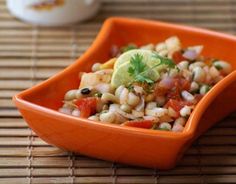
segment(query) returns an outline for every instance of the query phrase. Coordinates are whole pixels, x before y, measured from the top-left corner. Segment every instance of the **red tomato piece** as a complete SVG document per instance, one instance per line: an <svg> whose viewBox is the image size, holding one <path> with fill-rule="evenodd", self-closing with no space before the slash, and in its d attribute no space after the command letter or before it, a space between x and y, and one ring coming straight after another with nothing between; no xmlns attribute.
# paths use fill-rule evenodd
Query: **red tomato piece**
<svg viewBox="0 0 236 184"><path fill-rule="evenodd" d="M193 103L191 102L181 100L169 99L167 103L166 103L164 107L166 108L170 107L176 111L178 115L179 118L180 114L179 113L182 108L186 105L193 105Z"/></svg>
<svg viewBox="0 0 236 184"><path fill-rule="evenodd" d="M178 85L179 86L181 90L187 90L188 91L189 90L191 85L189 81L183 78L179 78Z"/></svg>
<svg viewBox="0 0 236 184"><path fill-rule="evenodd" d="M166 94L168 91L168 89L160 86L158 85L156 85L154 91L154 95L157 96L162 96L166 95Z"/></svg>
<svg viewBox="0 0 236 184"><path fill-rule="evenodd" d="M177 51L173 53L172 58L175 63L176 64L177 64L182 61L187 59L184 57L183 56L181 52L182 51Z"/></svg>
<svg viewBox="0 0 236 184"><path fill-rule="evenodd" d="M179 101L180 99L181 101L180 89L177 87L175 87L169 91L168 92L166 96L167 96L167 99L174 99Z"/></svg>
<svg viewBox="0 0 236 184"><path fill-rule="evenodd" d="M133 120L131 121L127 121L122 124L122 126L136 127L139 128L151 129L153 127L154 123L153 121L149 120Z"/></svg>
<svg viewBox="0 0 236 184"><path fill-rule="evenodd" d="M172 77L168 77L163 79L155 86L154 92L155 96L167 96L167 99L172 99L181 100L181 96L180 94L182 90L187 90L187 92L190 88L190 82L187 80L183 78L179 77L171 78Z"/></svg>
<svg viewBox="0 0 236 184"><path fill-rule="evenodd" d="M80 112L80 117L87 118L93 114L96 113L97 99L96 97L86 97L88 98L84 98L76 100L75 104L78 108Z"/></svg>

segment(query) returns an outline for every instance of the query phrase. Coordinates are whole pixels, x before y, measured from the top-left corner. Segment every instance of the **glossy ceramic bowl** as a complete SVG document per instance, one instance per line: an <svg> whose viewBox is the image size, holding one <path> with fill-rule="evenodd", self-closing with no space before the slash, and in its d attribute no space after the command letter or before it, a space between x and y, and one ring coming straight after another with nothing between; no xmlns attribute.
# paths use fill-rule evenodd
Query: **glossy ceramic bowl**
<svg viewBox="0 0 236 184"><path fill-rule="evenodd" d="M78 73L81 71L89 71L93 63L99 61L105 61L110 57L109 52L112 45L122 46L128 43L135 43L138 45L150 43L156 43L174 35L178 36L185 46L201 44L204 45L204 50L203 55L225 60L231 63L234 70L236 67L236 54L235 50L236 46L236 37L201 29L160 22L135 19L117 18L109 18L104 24L96 39L88 51L73 64L60 73L40 84L18 94L13 98L23 117L36 134L48 143L67 150L102 159L135 165L163 169L168 169L174 167L185 151L196 138L221 119L236 110L236 71L234 71L214 86L204 97L198 104L192 113L182 133L178 133L163 131L142 129L95 122L85 119L62 114L57 111L62 104L63 97L66 91L79 87Z"/></svg>

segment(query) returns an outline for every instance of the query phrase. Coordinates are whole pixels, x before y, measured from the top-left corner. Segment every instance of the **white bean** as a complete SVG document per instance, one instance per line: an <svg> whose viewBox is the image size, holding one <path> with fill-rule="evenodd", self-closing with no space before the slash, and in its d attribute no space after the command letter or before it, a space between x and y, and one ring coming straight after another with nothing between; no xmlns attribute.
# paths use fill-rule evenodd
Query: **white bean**
<svg viewBox="0 0 236 184"><path fill-rule="evenodd" d="M214 78L220 75L220 72L214 67L216 66L211 66L209 70L209 74L210 74L212 78Z"/></svg>
<svg viewBox="0 0 236 184"><path fill-rule="evenodd" d="M85 96L81 94L81 90L80 89L76 91L75 98L77 99L79 99Z"/></svg>
<svg viewBox="0 0 236 184"><path fill-rule="evenodd" d="M117 97L110 93L104 93L103 95L102 93L101 99L104 103L113 102L114 103L118 103L118 101L119 101Z"/></svg>
<svg viewBox="0 0 236 184"><path fill-rule="evenodd" d="M129 113L131 112L131 107L130 106L126 104L122 104L120 107L121 110L126 112Z"/></svg>
<svg viewBox="0 0 236 184"><path fill-rule="evenodd" d="M74 109L71 114L74 116L75 116L79 117L80 115L80 111L78 109Z"/></svg>
<svg viewBox="0 0 236 184"><path fill-rule="evenodd" d="M201 61L196 61L198 62L195 62L189 65L189 70L193 70L195 67L200 66L198 67L203 67L207 65L205 63Z"/></svg>
<svg viewBox="0 0 236 184"><path fill-rule="evenodd" d="M140 100L136 107L135 106L135 110L140 111L144 111L145 103L144 96L141 96Z"/></svg>
<svg viewBox="0 0 236 184"><path fill-rule="evenodd" d="M135 110L132 110L132 115L137 118L142 118L144 116L144 112Z"/></svg>
<svg viewBox="0 0 236 184"><path fill-rule="evenodd" d="M168 113L168 110L166 108L162 108L156 107L152 109L150 109L152 110L148 109L145 111L146 115L150 116L154 116L159 117L163 116Z"/></svg>
<svg viewBox="0 0 236 184"><path fill-rule="evenodd" d="M183 77L187 80L190 81L192 80L193 74L192 72L186 69L183 69L182 72Z"/></svg>
<svg viewBox="0 0 236 184"><path fill-rule="evenodd" d="M183 117L189 116L191 113L191 107L187 106L184 106L180 111L180 115Z"/></svg>
<svg viewBox="0 0 236 184"><path fill-rule="evenodd" d="M192 92L194 92L198 90L199 88L199 86L197 82L193 81L192 83L191 81L190 90Z"/></svg>
<svg viewBox="0 0 236 184"><path fill-rule="evenodd" d="M127 103L132 106L136 106L140 101L140 98L137 96L132 92L131 91L128 95Z"/></svg>
<svg viewBox="0 0 236 184"><path fill-rule="evenodd" d="M158 43L155 48L156 51L159 52L163 50L167 50L167 47L165 43L163 41L162 43Z"/></svg>
<svg viewBox="0 0 236 184"><path fill-rule="evenodd" d="M68 100L72 100L76 98L76 95L77 89L72 89L74 90L69 90L65 95L64 99L70 101Z"/></svg>
<svg viewBox="0 0 236 184"><path fill-rule="evenodd" d="M152 109L156 107L157 107L157 103L155 102L150 102L146 104L146 109Z"/></svg>
<svg viewBox="0 0 236 184"><path fill-rule="evenodd" d="M181 132L185 129L184 128L183 126L179 124L175 124L174 126L173 124L172 131L175 132Z"/></svg>
<svg viewBox="0 0 236 184"><path fill-rule="evenodd" d="M200 94L204 95L205 94L210 90L210 87L207 85L202 85L200 88Z"/></svg>
<svg viewBox="0 0 236 184"><path fill-rule="evenodd" d="M189 101L193 101L194 100L194 96L190 93L187 91L185 90L181 92L181 96L182 96L184 100Z"/></svg>
<svg viewBox="0 0 236 184"><path fill-rule="evenodd" d="M143 116L144 120L150 120L156 122L160 121L159 120L159 118L152 116Z"/></svg>
<svg viewBox="0 0 236 184"><path fill-rule="evenodd" d="M118 87L115 92L115 96L118 98L120 98L120 95L121 93L125 87L122 85Z"/></svg>
<svg viewBox="0 0 236 184"><path fill-rule="evenodd" d="M224 74L229 74L232 70L232 68L230 64L224 61L216 61L212 64L217 68L219 68L219 70L223 71Z"/></svg>
<svg viewBox="0 0 236 184"><path fill-rule="evenodd" d="M107 112L100 114L100 115L99 119L100 117L100 121L109 123L113 123L114 122L116 117L114 113L112 112Z"/></svg>
<svg viewBox="0 0 236 184"><path fill-rule="evenodd" d="M168 50L167 49L165 50L160 51L157 53L161 56L166 57L168 54Z"/></svg>
<svg viewBox="0 0 236 184"><path fill-rule="evenodd" d="M109 107L109 112L116 112L119 108L120 110L120 105L118 104L111 104Z"/></svg>
<svg viewBox="0 0 236 184"><path fill-rule="evenodd" d="M188 61L181 61L181 62L177 64L177 66L180 70L187 69L188 69L189 63Z"/></svg>
<svg viewBox="0 0 236 184"><path fill-rule="evenodd" d="M180 117L176 119L174 123L174 125L179 124L183 126L185 125L186 121L186 119L182 117Z"/></svg>
<svg viewBox="0 0 236 184"><path fill-rule="evenodd" d="M127 88L125 88L121 91L120 95L120 99L119 97L120 104L126 104L128 99L128 96L129 92Z"/></svg>
<svg viewBox="0 0 236 184"><path fill-rule="evenodd" d="M95 89L91 86L87 86L89 87L85 87L77 90L75 94L75 98L78 99L85 97L90 96L95 93ZM83 94L82 90L83 91L84 90L88 90L88 94Z"/></svg>
<svg viewBox="0 0 236 184"><path fill-rule="evenodd" d="M124 117L120 114L119 113L115 113L116 117L114 122L112 123L119 124L124 123L124 122L128 120L128 119Z"/></svg>
<svg viewBox="0 0 236 184"><path fill-rule="evenodd" d="M206 75L205 71L200 67L198 66L194 68L193 69L193 73L194 75L193 80L197 82L201 82L200 83L204 82Z"/></svg>
<svg viewBox="0 0 236 184"><path fill-rule="evenodd" d="M113 89L111 85L106 83L101 83L97 85L96 84L95 88L98 92L103 93L112 93L113 91Z"/></svg>
<svg viewBox="0 0 236 184"><path fill-rule="evenodd" d="M76 107L74 103L72 102L74 101L65 101L62 107L65 108L74 109Z"/></svg>
<svg viewBox="0 0 236 184"><path fill-rule="evenodd" d="M101 63L96 63L92 65L92 71L95 72L99 70L100 70Z"/></svg>
<svg viewBox="0 0 236 184"><path fill-rule="evenodd" d="M142 87L135 85L133 87L135 92L138 94L143 94L144 91Z"/></svg>
<svg viewBox="0 0 236 184"><path fill-rule="evenodd" d="M63 107L58 110L58 111L65 114L71 115L72 109Z"/></svg>
<svg viewBox="0 0 236 184"><path fill-rule="evenodd" d="M97 115L93 115L87 118L90 120L97 121L99 121L99 117Z"/></svg>
<svg viewBox="0 0 236 184"><path fill-rule="evenodd" d="M174 52L181 49L181 44L179 38L176 36L172 36L174 37L171 37L165 40L166 46L168 50L168 51L173 53Z"/></svg>
<svg viewBox="0 0 236 184"><path fill-rule="evenodd" d="M167 131L171 130L171 127L170 123L164 122L159 125L159 129L164 130L169 130Z"/></svg>

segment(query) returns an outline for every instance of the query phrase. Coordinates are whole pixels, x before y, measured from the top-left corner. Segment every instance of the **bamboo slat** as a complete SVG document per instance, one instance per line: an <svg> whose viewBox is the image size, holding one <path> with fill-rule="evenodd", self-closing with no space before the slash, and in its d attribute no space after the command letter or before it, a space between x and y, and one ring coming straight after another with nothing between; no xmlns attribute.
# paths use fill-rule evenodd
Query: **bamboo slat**
<svg viewBox="0 0 236 184"><path fill-rule="evenodd" d="M0 118L2 117L6 118L4 117L20 117L20 113L18 111L18 109L17 111L14 107L14 109L0 109Z"/></svg>
<svg viewBox="0 0 236 184"><path fill-rule="evenodd" d="M38 57L35 63L34 62L35 67L40 68L63 68L74 62L70 58L66 59L62 59L60 58L56 59L52 58L48 59L49 58L42 59L38 59ZM16 58L10 59L1 59L0 57L0 67L5 69L8 68L27 68L25 67L31 68L32 66L32 60L30 59L14 59Z"/></svg>

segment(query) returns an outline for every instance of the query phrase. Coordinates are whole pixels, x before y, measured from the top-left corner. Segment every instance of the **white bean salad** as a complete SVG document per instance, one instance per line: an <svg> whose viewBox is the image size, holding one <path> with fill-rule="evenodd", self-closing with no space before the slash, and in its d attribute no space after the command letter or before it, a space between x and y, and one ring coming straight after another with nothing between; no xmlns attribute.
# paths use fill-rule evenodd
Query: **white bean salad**
<svg viewBox="0 0 236 184"><path fill-rule="evenodd" d="M81 73L81 78L79 83L78 81L79 88L70 90L65 95L63 105L59 110L60 112L74 116L101 122L148 129L179 132L183 131L187 120L196 105L199 101L214 85L231 72L231 65L225 61L218 59L205 57L200 54L204 46L200 45L183 48L178 37L173 36L160 43L143 45L139 47L134 44L130 44L126 46L119 48L115 46L111 48L111 53L112 57L104 63L95 63L92 67L89 73Z"/></svg>

